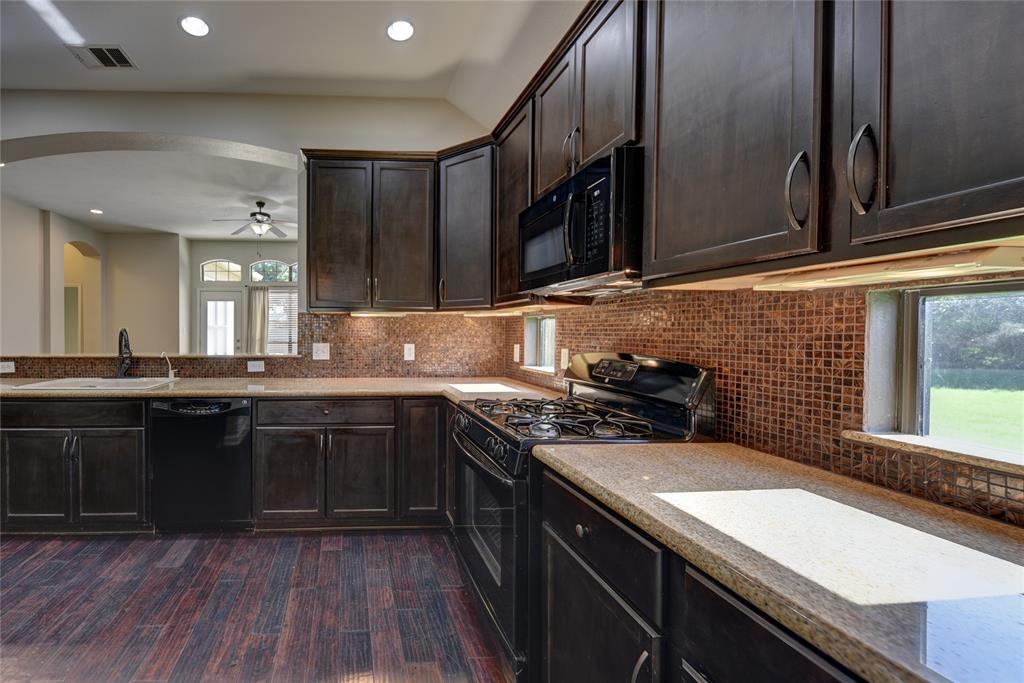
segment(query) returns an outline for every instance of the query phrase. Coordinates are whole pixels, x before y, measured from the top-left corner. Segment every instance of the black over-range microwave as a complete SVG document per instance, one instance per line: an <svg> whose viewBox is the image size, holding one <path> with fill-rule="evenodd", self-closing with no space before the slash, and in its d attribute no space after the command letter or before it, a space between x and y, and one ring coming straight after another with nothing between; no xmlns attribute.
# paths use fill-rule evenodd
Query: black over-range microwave
<svg viewBox="0 0 1024 683"><path fill-rule="evenodd" d="M538 200L520 214L519 229L519 290L547 295L639 285L641 275L643 203L643 147L625 146L615 149L611 155L594 161Z"/></svg>

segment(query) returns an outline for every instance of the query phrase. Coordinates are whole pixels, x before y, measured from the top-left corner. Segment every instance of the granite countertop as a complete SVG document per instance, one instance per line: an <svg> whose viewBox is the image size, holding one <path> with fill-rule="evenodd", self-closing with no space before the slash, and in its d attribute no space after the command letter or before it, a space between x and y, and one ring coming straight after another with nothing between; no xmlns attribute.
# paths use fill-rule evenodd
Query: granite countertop
<svg viewBox="0 0 1024 683"><path fill-rule="evenodd" d="M0 399L133 398L222 398L243 397L264 398L287 397L358 397L381 396L443 396L455 402L477 398L500 398L556 396L555 392L501 377L442 378L438 377L380 378L278 378L245 377L241 378L184 378L175 380L170 384L148 390L111 390L19 389L23 385L44 380L24 378L0 380ZM504 391L496 384L512 388L512 392Z"/></svg>
<svg viewBox="0 0 1024 683"><path fill-rule="evenodd" d="M868 680L984 681L994 683L1024 680L1024 537L1024 530L906 496L733 444L695 443L655 445L542 445L532 449L535 457L827 654Z"/></svg>

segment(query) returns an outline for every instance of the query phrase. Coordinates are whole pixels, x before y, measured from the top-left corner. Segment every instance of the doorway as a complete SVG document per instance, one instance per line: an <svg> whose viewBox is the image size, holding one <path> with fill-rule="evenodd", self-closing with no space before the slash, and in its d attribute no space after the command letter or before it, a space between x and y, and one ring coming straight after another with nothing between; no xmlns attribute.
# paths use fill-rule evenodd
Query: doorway
<svg viewBox="0 0 1024 683"><path fill-rule="evenodd" d="M234 355L241 352L242 318L242 293L237 291L200 290L199 295L200 317L200 352L209 355Z"/></svg>

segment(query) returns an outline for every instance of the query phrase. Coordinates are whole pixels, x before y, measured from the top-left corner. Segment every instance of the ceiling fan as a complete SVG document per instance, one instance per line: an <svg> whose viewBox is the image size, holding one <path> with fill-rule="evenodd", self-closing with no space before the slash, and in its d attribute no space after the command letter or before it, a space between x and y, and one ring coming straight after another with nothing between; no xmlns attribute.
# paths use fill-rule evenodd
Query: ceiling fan
<svg viewBox="0 0 1024 683"><path fill-rule="evenodd" d="M258 238L263 236L268 232L280 238L287 238L286 233L276 226L280 225L292 227L297 227L296 222L274 221L269 213L263 212L264 200L256 201L257 210L250 213L247 219L213 219L213 222L236 222L243 221L247 224L231 233L232 236L241 234L247 230L251 230Z"/></svg>

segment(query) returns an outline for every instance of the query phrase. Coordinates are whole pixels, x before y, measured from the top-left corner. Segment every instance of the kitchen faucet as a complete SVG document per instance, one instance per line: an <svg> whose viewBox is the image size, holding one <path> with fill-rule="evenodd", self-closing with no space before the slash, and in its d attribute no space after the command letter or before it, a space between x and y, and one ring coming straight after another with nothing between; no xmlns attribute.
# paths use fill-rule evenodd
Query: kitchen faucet
<svg viewBox="0 0 1024 683"><path fill-rule="evenodd" d="M127 377L132 363L132 354L127 328L121 328L118 334L118 358L117 377Z"/></svg>

